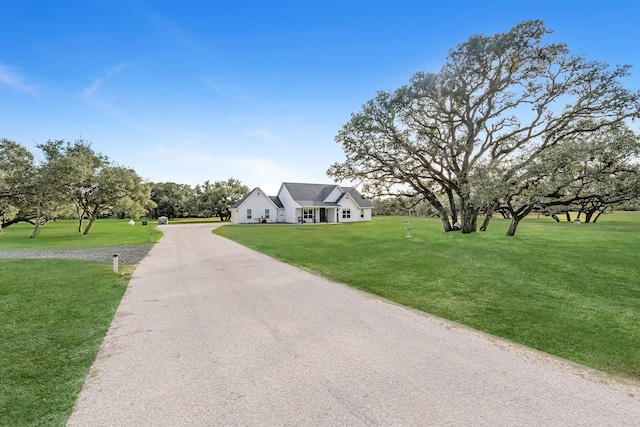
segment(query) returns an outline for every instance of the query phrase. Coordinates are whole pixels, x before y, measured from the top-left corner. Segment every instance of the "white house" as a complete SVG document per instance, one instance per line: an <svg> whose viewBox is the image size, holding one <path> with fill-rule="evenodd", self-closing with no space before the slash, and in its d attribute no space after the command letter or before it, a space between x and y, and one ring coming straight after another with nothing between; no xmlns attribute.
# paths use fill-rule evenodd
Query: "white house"
<svg viewBox="0 0 640 427"><path fill-rule="evenodd" d="M352 187L344 187L333 184L321 184L289 183L285 182L281 185L277 196L268 196L259 188L255 188L231 207L231 222L236 223L328 223L370 221L372 214L372 203L363 198L357 190Z"/></svg>

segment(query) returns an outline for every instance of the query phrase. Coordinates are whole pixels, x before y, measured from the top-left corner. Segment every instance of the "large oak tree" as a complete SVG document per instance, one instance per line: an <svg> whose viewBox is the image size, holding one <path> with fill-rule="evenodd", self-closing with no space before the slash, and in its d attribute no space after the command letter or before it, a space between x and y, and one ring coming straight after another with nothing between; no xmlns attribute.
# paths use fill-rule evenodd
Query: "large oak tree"
<svg viewBox="0 0 640 427"><path fill-rule="evenodd" d="M504 171L525 169L540 160L544 153L568 138L589 134L638 116L640 93L625 88L620 80L628 75L628 66L613 67L572 54L564 43L544 43L545 36L550 33L542 21L527 21L517 25L507 32L490 36L476 35L450 51L442 69L438 73L420 72L414 75L408 84L394 91L381 91L345 124L336 137L346 156L345 161L331 166L328 171L330 177L364 182L366 191L379 195L401 192L420 195L439 212L445 231L451 230L452 223L461 218L463 232L475 232L479 212L490 207L483 198L476 198L471 176L488 167ZM503 186L503 182L493 181L488 173L484 187Z"/></svg>

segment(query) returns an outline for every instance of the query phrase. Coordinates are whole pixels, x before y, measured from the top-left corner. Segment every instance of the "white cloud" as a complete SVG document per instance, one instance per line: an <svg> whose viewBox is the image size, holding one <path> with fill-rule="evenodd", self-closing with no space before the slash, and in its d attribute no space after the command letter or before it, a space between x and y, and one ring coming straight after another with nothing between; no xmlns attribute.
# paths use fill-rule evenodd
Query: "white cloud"
<svg viewBox="0 0 640 427"><path fill-rule="evenodd" d="M244 135L254 138L268 141L273 142L280 140L280 138L263 128L259 128L255 129L249 130L244 131Z"/></svg>
<svg viewBox="0 0 640 427"><path fill-rule="evenodd" d="M32 95L36 94L35 93L35 87L27 83L23 76L19 75L19 74L8 67L0 64L0 84L8 87L11 89L15 90Z"/></svg>
<svg viewBox="0 0 640 427"><path fill-rule="evenodd" d="M126 65L124 64L115 64L117 65L111 67L106 70L106 76L109 77L110 77L118 73L123 69L124 69Z"/></svg>
<svg viewBox="0 0 640 427"><path fill-rule="evenodd" d="M83 88L83 95L88 98L93 96L94 94L98 92L99 88L101 87L103 83L103 79L98 79L94 81L92 85Z"/></svg>
<svg viewBox="0 0 640 427"><path fill-rule="evenodd" d="M82 93L86 98L90 98L97 94L100 89L105 83L106 80L109 79L120 72L121 70L125 68L126 64L117 64L113 66L108 68L104 72L104 77L96 78L91 85L82 88Z"/></svg>

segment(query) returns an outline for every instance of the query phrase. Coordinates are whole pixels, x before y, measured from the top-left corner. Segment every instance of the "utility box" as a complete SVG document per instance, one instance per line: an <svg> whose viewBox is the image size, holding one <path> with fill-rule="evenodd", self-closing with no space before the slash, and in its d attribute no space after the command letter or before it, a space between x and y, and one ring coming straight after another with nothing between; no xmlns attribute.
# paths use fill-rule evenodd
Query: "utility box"
<svg viewBox="0 0 640 427"><path fill-rule="evenodd" d="M168 225L169 219L168 221L168 217L164 216L162 216L158 218L158 225Z"/></svg>

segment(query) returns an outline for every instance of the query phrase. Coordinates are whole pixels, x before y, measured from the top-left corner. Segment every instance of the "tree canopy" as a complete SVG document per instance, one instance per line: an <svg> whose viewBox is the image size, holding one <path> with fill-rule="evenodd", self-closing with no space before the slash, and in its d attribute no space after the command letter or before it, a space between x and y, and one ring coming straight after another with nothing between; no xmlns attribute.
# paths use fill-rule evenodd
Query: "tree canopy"
<svg viewBox="0 0 640 427"><path fill-rule="evenodd" d="M230 207L244 196L250 189L234 178L194 186L170 182L162 183L146 183L133 169L117 165L106 156L93 150L90 143L82 139L72 142L61 140L50 140L45 143L36 145L41 154L39 159L19 143L6 139L0 139L0 229L19 222L28 222L35 225L31 237L37 236L39 227L51 219L75 217L78 221L78 231L87 235L98 218L113 216L137 218L147 215L152 217L167 216L171 218L198 217L219 217L222 222L230 218Z"/></svg>
<svg viewBox="0 0 640 427"><path fill-rule="evenodd" d="M82 223L84 219L90 220L82 233L87 234L94 222L99 216L123 212L134 218L146 214L147 210L153 207L148 186L133 170L113 164L106 156L94 152L89 143L81 139L72 143L62 140L50 141L36 146L42 154L41 161L35 161L35 157L24 147L13 141L2 139L0 143L0 221L5 227L18 222L30 222L35 226L31 237L35 237L40 226L49 220L74 212L79 221L78 231L82 231Z"/></svg>
<svg viewBox="0 0 640 427"><path fill-rule="evenodd" d="M571 187L579 183L579 174L570 174L565 163L578 167L589 159L589 150L571 150L581 144L589 146L597 134L605 142L631 131L623 126L628 119L638 117L640 109L640 93L625 88L620 81L628 75L629 66L612 67L571 54L564 43L545 43L544 38L550 32L540 20L522 22L507 32L491 36L475 35L449 52L445 63L439 72L417 72L408 84L394 91L381 91L345 124L336 137L346 156L345 161L331 166L327 174L339 180L347 179L364 182L364 190L375 195L403 194L422 197L438 212L446 232L460 217L464 233L476 231L478 214L501 207L511 208L518 220L533 209L550 204L557 195L565 204L570 202ZM631 151L626 146L622 162L629 162ZM517 221L512 224L508 234L515 234ZM568 171L561 177L557 169Z"/></svg>
<svg viewBox="0 0 640 427"><path fill-rule="evenodd" d="M249 190L248 186L242 185L240 181L234 178L231 178L226 181L217 181L212 184L207 180L202 186L196 186L197 205L200 212L204 213L208 216L218 216L222 222L231 219L231 206L241 199Z"/></svg>

